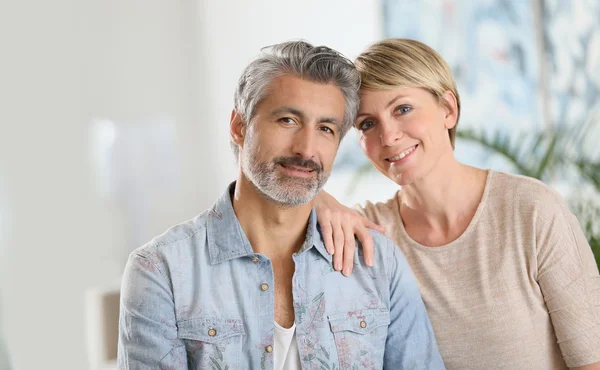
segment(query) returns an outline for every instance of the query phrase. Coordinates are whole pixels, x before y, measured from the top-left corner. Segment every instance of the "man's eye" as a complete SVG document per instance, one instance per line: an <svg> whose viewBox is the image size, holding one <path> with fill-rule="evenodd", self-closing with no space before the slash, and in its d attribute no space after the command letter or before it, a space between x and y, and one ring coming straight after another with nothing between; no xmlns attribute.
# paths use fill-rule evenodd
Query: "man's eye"
<svg viewBox="0 0 600 370"><path fill-rule="evenodd" d="M359 122L358 129L361 131L365 131L372 127L374 125L373 121L367 120L365 120L360 123Z"/></svg>
<svg viewBox="0 0 600 370"><path fill-rule="evenodd" d="M401 105L396 108L396 112L401 114L405 114L411 111L412 109L412 107L408 105Z"/></svg>
<svg viewBox="0 0 600 370"><path fill-rule="evenodd" d="M284 118L280 118L279 121L286 124L294 124L295 122L293 118L287 117L282 117Z"/></svg>
<svg viewBox="0 0 600 370"><path fill-rule="evenodd" d="M323 131L330 134L334 134L335 133L334 130L329 127L325 126L322 126L321 129Z"/></svg>

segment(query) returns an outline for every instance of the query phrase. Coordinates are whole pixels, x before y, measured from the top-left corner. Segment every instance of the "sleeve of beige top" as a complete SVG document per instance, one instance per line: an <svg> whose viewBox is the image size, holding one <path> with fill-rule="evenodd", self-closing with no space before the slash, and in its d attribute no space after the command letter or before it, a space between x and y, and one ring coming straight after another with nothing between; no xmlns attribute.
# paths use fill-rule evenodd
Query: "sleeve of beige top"
<svg viewBox="0 0 600 370"><path fill-rule="evenodd" d="M377 223L384 221L383 219L386 218L381 211L381 207L378 207L380 204L375 204L369 201L366 201L363 206L360 204L356 204L351 208L359 213L362 217L366 218L371 221Z"/></svg>
<svg viewBox="0 0 600 370"><path fill-rule="evenodd" d="M546 211L539 209L535 221L538 270L538 279L563 357L568 367L575 367L600 362L600 278L593 254L577 220L564 204L556 204L551 211L548 205L540 207Z"/></svg>

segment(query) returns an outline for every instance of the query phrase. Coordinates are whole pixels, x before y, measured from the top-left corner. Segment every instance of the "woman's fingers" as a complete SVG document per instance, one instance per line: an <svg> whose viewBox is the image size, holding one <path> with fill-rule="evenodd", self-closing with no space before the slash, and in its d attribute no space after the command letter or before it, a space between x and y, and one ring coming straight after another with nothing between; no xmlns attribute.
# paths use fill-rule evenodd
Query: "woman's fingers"
<svg viewBox="0 0 600 370"><path fill-rule="evenodd" d="M333 229L331 221L331 217L329 211L322 213L320 218L319 223L324 243L326 249L329 254L334 254L335 248L333 238Z"/></svg>
<svg viewBox="0 0 600 370"><path fill-rule="evenodd" d="M362 219L364 227L369 228L375 230L381 233L385 233L386 227L375 223L363 217Z"/></svg>
<svg viewBox="0 0 600 370"><path fill-rule="evenodd" d="M354 260L355 249L356 245L354 235L354 231L350 224L350 223L347 219L345 223L346 224L342 225L344 233L343 259L343 267L342 272L345 276L349 276L352 272Z"/></svg>
<svg viewBox="0 0 600 370"><path fill-rule="evenodd" d="M365 264L368 266L372 266L374 262L374 248L372 236L367 228L373 229L383 233L385 231L385 227L372 222L361 216L357 212L338 203L334 198L323 192L317 196L315 207L317 212L317 216L326 250L329 254L333 254L333 266L336 271L341 271L345 276L349 276L353 270L355 250L356 246L355 237L358 238L362 245Z"/></svg>
<svg viewBox="0 0 600 370"><path fill-rule="evenodd" d="M333 233L334 253L333 257L334 265L334 269L338 271L342 270L343 264L344 237L345 238L341 223L339 219L333 219L332 223Z"/></svg>
<svg viewBox="0 0 600 370"><path fill-rule="evenodd" d="M361 244L363 251L364 259L366 266L373 266L374 262L374 242L372 236L366 227L359 223L357 227L354 231Z"/></svg>

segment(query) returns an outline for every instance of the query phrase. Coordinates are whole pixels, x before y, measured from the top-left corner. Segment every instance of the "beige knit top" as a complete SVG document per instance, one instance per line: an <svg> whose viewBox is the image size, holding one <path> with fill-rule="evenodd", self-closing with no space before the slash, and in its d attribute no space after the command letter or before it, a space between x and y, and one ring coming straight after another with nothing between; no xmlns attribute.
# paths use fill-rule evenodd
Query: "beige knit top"
<svg viewBox="0 0 600 370"><path fill-rule="evenodd" d="M566 204L555 191L537 180L489 170L482 200L470 224L458 239L442 247L425 247L412 240L405 231L399 212L398 193L386 203L368 204L358 210L372 221L386 226L387 234L403 251L416 276L437 338L439 349L448 369L562 369L600 362L600 277L590 248L577 220L568 209Z"/></svg>

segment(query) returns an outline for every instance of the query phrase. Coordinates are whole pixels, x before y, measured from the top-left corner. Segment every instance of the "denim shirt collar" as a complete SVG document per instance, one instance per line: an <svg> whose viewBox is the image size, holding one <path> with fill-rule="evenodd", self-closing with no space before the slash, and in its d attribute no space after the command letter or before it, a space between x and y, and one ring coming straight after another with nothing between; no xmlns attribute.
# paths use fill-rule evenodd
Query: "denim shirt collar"
<svg viewBox="0 0 600 370"><path fill-rule="evenodd" d="M211 266L236 258L254 255L255 253L252 248L241 227L233 209L232 196L235 186L235 182L232 182L208 212L207 229L207 234ZM331 263L333 258L325 249L318 224L315 210L313 207L309 218L306 236L304 244L296 254L300 255L314 247L321 255Z"/></svg>

